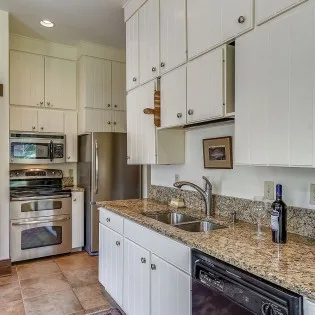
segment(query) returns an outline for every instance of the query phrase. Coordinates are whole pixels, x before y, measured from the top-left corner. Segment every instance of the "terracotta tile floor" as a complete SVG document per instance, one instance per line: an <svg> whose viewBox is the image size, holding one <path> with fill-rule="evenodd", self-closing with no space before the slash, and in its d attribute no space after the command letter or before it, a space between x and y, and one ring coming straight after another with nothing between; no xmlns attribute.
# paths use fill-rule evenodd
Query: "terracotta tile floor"
<svg viewBox="0 0 315 315"><path fill-rule="evenodd" d="M98 257L92 257L84 252L67 255L59 256L27 262L18 263L12 267L12 275L7 277L0 277L0 315L65 315L69 314L76 315L83 315L95 311L108 309L115 306L113 301L106 294L98 281Z"/></svg>

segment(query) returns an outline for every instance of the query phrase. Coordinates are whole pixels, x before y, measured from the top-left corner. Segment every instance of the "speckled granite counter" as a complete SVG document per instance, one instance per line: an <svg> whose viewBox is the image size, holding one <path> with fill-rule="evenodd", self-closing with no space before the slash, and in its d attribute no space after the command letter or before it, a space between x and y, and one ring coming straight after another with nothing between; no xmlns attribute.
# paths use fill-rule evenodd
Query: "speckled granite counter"
<svg viewBox="0 0 315 315"><path fill-rule="evenodd" d="M85 190L84 188L77 186L66 186L62 188L67 189L69 189L73 192L84 192Z"/></svg>
<svg viewBox="0 0 315 315"><path fill-rule="evenodd" d="M198 249L208 254L249 272L264 279L300 294L309 298L315 301L315 240L299 236L293 234L289 234L288 243L284 245L278 245L273 243L271 239L271 231L266 228L266 235L264 240L258 241L253 238L256 230L256 226L245 222L238 222L233 225L230 220L225 217L214 216L212 221L219 223L228 224L230 228L217 230L206 233L195 233L187 232L144 216L142 213L147 212L159 212L174 211L174 209L165 204L159 203L153 200L126 200L124 201L98 202L97 204L160 233L182 242L190 247ZM203 218L204 216L202 212L186 208L175 211L190 214L197 218Z"/></svg>

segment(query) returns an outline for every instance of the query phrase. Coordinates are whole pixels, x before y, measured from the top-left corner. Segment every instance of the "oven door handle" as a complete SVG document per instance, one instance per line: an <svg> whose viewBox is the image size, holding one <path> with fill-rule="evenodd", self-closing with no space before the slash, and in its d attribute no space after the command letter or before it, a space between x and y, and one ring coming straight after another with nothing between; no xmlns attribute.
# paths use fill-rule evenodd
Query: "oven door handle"
<svg viewBox="0 0 315 315"><path fill-rule="evenodd" d="M72 196L69 194L65 195L61 195L47 196L38 197L40 196L29 197L25 198L26 197L17 198L19 197L14 197L10 200L15 201L24 201L43 200L47 200L64 199L69 198Z"/></svg>
<svg viewBox="0 0 315 315"><path fill-rule="evenodd" d="M99 186L99 152L98 141L95 141L95 194L98 194Z"/></svg>
<svg viewBox="0 0 315 315"><path fill-rule="evenodd" d="M13 226L19 226L28 225L32 225L44 223L48 223L59 222L68 221L72 218L68 217L66 218L58 219L48 220L44 220L32 221L16 223L12 223Z"/></svg>

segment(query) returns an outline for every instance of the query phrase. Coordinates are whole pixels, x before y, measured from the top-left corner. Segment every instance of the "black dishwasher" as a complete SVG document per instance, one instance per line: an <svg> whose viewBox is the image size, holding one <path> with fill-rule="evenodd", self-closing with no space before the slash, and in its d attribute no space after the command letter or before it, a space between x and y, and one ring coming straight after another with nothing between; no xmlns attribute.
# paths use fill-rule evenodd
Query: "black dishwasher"
<svg viewBox="0 0 315 315"><path fill-rule="evenodd" d="M192 315L303 315L303 300L301 296L286 290L270 283L207 255L197 250L192 250Z"/></svg>

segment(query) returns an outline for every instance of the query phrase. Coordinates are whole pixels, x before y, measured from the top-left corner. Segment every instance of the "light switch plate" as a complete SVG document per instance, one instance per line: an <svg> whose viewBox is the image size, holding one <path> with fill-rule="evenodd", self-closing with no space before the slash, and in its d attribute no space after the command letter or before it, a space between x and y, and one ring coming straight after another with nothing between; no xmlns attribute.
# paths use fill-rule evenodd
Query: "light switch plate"
<svg viewBox="0 0 315 315"><path fill-rule="evenodd" d="M264 197L269 200L273 200L275 199L274 196L274 182L272 181L265 181L264 184Z"/></svg>
<svg viewBox="0 0 315 315"><path fill-rule="evenodd" d="M310 204L315 205L315 184L310 184Z"/></svg>

